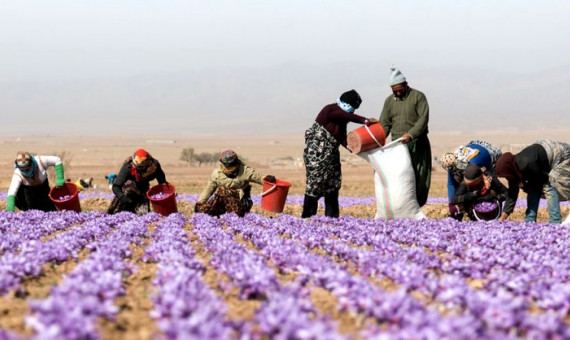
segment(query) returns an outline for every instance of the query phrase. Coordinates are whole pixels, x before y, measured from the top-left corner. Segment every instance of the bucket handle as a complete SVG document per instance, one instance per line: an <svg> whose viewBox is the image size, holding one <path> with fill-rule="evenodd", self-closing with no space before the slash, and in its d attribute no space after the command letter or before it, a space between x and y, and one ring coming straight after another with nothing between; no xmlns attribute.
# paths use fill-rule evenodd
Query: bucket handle
<svg viewBox="0 0 570 340"><path fill-rule="evenodd" d="M389 143L383 146L380 147L384 148L387 148L402 141L403 139L403 137L401 137L397 139L392 141Z"/></svg>
<svg viewBox="0 0 570 340"><path fill-rule="evenodd" d="M364 125L364 126L371 137L376 143L379 147L383 147L382 146L379 142L375 137L367 125Z"/></svg>
<svg viewBox="0 0 570 340"><path fill-rule="evenodd" d="M371 156L374 150L378 150L378 149L382 150L387 148L391 146L401 142L403 139L403 137L401 137L397 139L392 141L389 143L383 146L380 146L379 148L367 151L366 151L368 158L369 162L370 160L373 165L373 167L377 172L376 168L377 169L375 165L372 163Z"/></svg>
<svg viewBox="0 0 570 340"><path fill-rule="evenodd" d="M274 184L273 186L264 192L261 193L261 195L262 197L267 195L272 192L277 188L277 184Z"/></svg>

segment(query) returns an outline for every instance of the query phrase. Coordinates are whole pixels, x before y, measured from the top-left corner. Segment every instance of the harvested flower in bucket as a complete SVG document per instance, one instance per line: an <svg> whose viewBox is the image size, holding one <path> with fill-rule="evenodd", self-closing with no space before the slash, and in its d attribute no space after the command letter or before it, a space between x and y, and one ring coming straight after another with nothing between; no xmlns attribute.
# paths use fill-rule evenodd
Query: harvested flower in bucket
<svg viewBox="0 0 570 340"><path fill-rule="evenodd" d="M481 202L474 205L474 210L480 213L488 213L492 212L496 210L498 206L497 207L497 202Z"/></svg>
<svg viewBox="0 0 570 340"><path fill-rule="evenodd" d="M71 196L73 195L62 195L64 196L57 197L56 200L59 201L65 201L73 197Z"/></svg>
<svg viewBox="0 0 570 340"><path fill-rule="evenodd" d="M158 200L168 198L170 194L162 192L157 193L152 195L150 195L151 200L152 199Z"/></svg>

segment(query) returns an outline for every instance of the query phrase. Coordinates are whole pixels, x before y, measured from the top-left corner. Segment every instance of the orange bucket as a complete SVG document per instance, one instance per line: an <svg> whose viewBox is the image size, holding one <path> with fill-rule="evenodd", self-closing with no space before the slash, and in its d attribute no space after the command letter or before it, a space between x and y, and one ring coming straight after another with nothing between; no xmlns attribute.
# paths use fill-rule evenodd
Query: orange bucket
<svg viewBox="0 0 570 340"><path fill-rule="evenodd" d="M363 126L352 131L348 133L347 138L347 144L353 153L359 153L380 147L384 146L386 137L384 129L380 123L375 123L368 126Z"/></svg>
<svg viewBox="0 0 570 340"><path fill-rule="evenodd" d="M50 189L49 196L50 200L54 203L55 206L58 211L65 210L70 210L78 212L81 212L80 200L78 194L79 190L76 184L70 182L66 182L62 187L54 187Z"/></svg>
<svg viewBox="0 0 570 340"><path fill-rule="evenodd" d="M169 214L178 212L176 200L175 195L175 189L174 185L170 184L162 183L154 186L147 191L147 196L151 203L153 211L164 216L168 216ZM160 198L152 198L158 194L163 194L164 197Z"/></svg>
<svg viewBox="0 0 570 340"><path fill-rule="evenodd" d="M263 180L263 189L261 201L261 208L266 211L279 213L283 211L288 193L291 183L283 180L276 179L275 183Z"/></svg>

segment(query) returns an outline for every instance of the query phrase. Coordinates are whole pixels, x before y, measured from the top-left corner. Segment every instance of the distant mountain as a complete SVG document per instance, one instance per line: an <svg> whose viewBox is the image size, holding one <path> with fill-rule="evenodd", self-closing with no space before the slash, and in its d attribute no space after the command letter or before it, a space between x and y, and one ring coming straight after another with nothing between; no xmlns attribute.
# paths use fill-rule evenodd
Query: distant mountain
<svg viewBox="0 0 570 340"><path fill-rule="evenodd" d="M63 81L39 80L35 82L14 84L0 82L0 108L4 117L0 130L4 135L21 134L114 134L118 133L165 134L201 134L236 133L257 134L303 133L324 105L335 101L342 92L353 88L360 92L364 102L358 113L368 116L378 117L384 100L390 91L387 85L388 72L378 65L314 65L299 63L287 63L269 68L190 71L174 73L146 74L128 77L103 77L96 79L71 79ZM568 119L567 97L570 92L570 68L553 70L537 74L504 74L475 68L471 70L419 70L403 70L411 86L425 92L430 104L430 131L502 129L511 128L524 129L557 126L570 126Z"/></svg>

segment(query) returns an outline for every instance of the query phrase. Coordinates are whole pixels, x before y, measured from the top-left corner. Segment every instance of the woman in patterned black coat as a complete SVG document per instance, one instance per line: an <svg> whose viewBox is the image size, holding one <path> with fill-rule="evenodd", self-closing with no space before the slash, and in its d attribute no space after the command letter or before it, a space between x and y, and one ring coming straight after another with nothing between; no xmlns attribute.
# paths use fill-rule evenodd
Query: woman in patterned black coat
<svg viewBox="0 0 570 340"><path fill-rule="evenodd" d="M317 116L315 122L305 133L304 161L306 169L306 186L302 216L304 218L312 216L317 213L319 197L325 197L325 215L331 217L339 217L338 195L341 185L341 168L339 146L347 147L346 139L347 131L347 124L351 122L369 125L378 121L373 118L368 118L354 114L355 110L359 108L362 101L359 95L355 90L344 92L336 102L325 106Z"/></svg>

